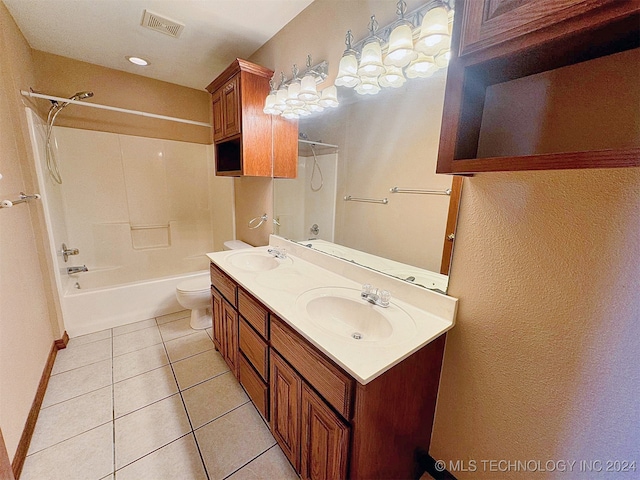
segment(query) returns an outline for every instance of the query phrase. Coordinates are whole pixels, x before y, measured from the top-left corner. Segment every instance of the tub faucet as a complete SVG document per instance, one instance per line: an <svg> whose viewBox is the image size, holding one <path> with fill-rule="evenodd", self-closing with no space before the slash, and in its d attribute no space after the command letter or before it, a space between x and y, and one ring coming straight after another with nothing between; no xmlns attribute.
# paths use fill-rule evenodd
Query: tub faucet
<svg viewBox="0 0 640 480"><path fill-rule="evenodd" d="M81 266L75 266L67 267L67 274L72 275L70 274L75 274L83 272L88 272L88 269L85 264Z"/></svg>
<svg viewBox="0 0 640 480"><path fill-rule="evenodd" d="M364 284L362 287L361 298L367 301L372 304L385 308L388 308L390 304L391 294L388 290L379 290L371 285L369 284Z"/></svg>

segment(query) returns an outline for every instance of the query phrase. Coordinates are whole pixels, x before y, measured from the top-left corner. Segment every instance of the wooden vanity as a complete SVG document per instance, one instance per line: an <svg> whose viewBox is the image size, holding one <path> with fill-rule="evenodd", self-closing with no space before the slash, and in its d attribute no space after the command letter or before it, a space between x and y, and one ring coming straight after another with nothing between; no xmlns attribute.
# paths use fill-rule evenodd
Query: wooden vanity
<svg viewBox="0 0 640 480"><path fill-rule="evenodd" d="M370 382L361 384L216 265L212 263L211 270L214 343L268 424L273 435L297 472L305 479L416 478L419 473L415 455L419 449L427 451L429 446L446 334L442 335Z"/></svg>

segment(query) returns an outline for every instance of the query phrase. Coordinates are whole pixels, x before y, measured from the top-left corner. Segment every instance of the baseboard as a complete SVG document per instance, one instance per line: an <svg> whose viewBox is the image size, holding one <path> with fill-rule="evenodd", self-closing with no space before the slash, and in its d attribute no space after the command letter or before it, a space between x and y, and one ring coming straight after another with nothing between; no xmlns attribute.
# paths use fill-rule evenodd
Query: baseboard
<svg viewBox="0 0 640 480"><path fill-rule="evenodd" d="M416 459L423 473L427 472L434 480L457 480L456 477L447 470L445 462L441 460L437 461L426 452L421 450L416 452Z"/></svg>
<svg viewBox="0 0 640 480"><path fill-rule="evenodd" d="M29 412L12 464L12 468L15 479L19 479L27 454L35 427L55 360L58 350L66 348L69 338L65 330L62 338L54 341L52 346L39 383L37 391Z"/></svg>
<svg viewBox="0 0 640 480"><path fill-rule="evenodd" d="M54 345L56 346L58 350L65 349L68 343L69 339L69 337L66 331L65 331L61 339L58 339L54 341Z"/></svg>

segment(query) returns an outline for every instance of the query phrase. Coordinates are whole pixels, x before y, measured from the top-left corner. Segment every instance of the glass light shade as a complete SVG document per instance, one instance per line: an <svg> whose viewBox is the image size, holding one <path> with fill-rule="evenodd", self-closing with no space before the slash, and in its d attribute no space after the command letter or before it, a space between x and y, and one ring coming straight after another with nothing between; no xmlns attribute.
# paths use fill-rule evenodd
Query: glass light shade
<svg viewBox="0 0 640 480"><path fill-rule="evenodd" d="M357 72L363 82L363 76L370 77L377 77L385 71L382 61L381 47L379 41L376 39L368 41L363 47L359 67Z"/></svg>
<svg viewBox="0 0 640 480"><path fill-rule="evenodd" d="M288 93L287 88L285 87L281 87L276 93L276 100L274 105L274 109L278 110L279 112L283 112L286 108L286 101Z"/></svg>
<svg viewBox="0 0 640 480"><path fill-rule="evenodd" d="M361 81L357 73L358 69L358 62L355 53L349 53L342 56L340 61L338 74L335 81L335 85L353 88Z"/></svg>
<svg viewBox="0 0 640 480"><path fill-rule="evenodd" d="M428 56L434 56L443 50L450 49L451 42L451 38L448 34L447 36L439 36L440 40L432 44L430 41L428 46L426 42L423 42L421 45L420 52ZM432 37L433 41L437 38Z"/></svg>
<svg viewBox="0 0 640 480"><path fill-rule="evenodd" d="M451 53L450 49L444 49L434 57L434 59L436 66L440 68L444 68L448 66L449 61L451 57Z"/></svg>
<svg viewBox="0 0 640 480"><path fill-rule="evenodd" d="M378 80L381 87L390 88L397 88L402 86L406 81L406 79L401 68L394 66L387 66L385 73L380 76Z"/></svg>
<svg viewBox="0 0 640 480"><path fill-rule="evenodd" d="M407 77L412 79L415 78L425 78L429 77L435 73L438 69L432 58L421 54L421 55L408 66L405 71Z"/></svg>
<svg viewBox="0 0 640 480"><path fill-rule="evenodd" d="M355 86L355 90L358 94L365 95L374 95L380 92L381 89L379 85L376 77L362 77L362 81L356 88Z"/></svg>
<svg viewBox="0 0 640 480"><path fill-rule="evenodd" d="M316 113L324 111L324 107L322 106L317 102L306 103L306 108L312 113Z"/></svg>
<svg viewBox="0 0 640 480"><path fill-rule="evenodd" d="M305 102L298 98L300 93L301 85L299 81L294 81L288 86L287 93L286 105L292 107L299 106L303 106Z"/></svg>
<svg viewBox="0 0 640 480"><path fill-rule="evenodd" d="M420 52L427 54L433 54L432 49L434 46L450 36L448 24L448 15L447 10L443 7L437 7L428 11L423 18L420 35L418 40L415 45L415 49Z"/></svg>
<svg viewBox="0 0 640 480"><path fill-rule="evenodd" d="M287 108L282 114L282 116L286 119L298 119L299 117L299 115L294 112L291 108Z"/></svg>
<svg viewBox="0 0 640 480"><path fill-rule="evenodd" d="M339 104L337 97L337 90L334 84L333 86L326 87L322 92L321 98L318 103L322 107L337 107Z"/></svg>
<svg viewBox="0 0 640 480"><path fill-rule="evenodd" d="M303 77L300 90L298 97L301 100L305 102L311 102L319 99L319 96L316 85L316 78L312 74L308 74Z"/></svg>
<svg viewBox="0 0 640 480"><path fill-rule="evenodd" d="M274 108L276 101L276 95L275 93L271 93L266 97L265 104L263 111L266 114L278 114L281 112L280 111Z"/></svg>
<svg viewBox="0 0 640 480"><path fill-rule="evenodd" d="M404 67L417 57L417 53L413 49L412 31L410 26L406 23L398 26L391 32L388 44L388 52L384 60L384 65L389 66Z"/></svg>

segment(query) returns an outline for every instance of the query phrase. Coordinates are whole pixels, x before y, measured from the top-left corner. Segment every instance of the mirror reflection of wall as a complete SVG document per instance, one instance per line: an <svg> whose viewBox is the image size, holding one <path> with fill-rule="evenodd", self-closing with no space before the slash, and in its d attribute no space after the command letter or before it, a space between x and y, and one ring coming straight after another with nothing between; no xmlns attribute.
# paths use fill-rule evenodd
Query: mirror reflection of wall
<svg viewBox="0 0 640 480"><path fill-rule="evenodd" d="M412 80L399 89L388 89L374 96L361 96L339 88L340 107L300 121L300 129L310 140L338 145L337 152L321 147L316 157L324 178L323 195L312 191L311 177L315 164L308 145L303 143L300 152L300 174L297 180L275 180L274 213L281 223L275 233L294 240L319 238L375 255L436 272L440 270L450 196L391 193L390 188L445 190L451 188L452 176L434 174L439 140L446 73L440 70L430 78ZM389 198L388 204L349 202L342 200L345 195L375 199ZM335 211L335 231L331 240L331 218ZM331 178L337 162L335 192ZM315 235L308 229L318 223L319 233ZM317 166L313 185L316 189L319 183ZM322 203L321 215L318 207Z"/></svg>

